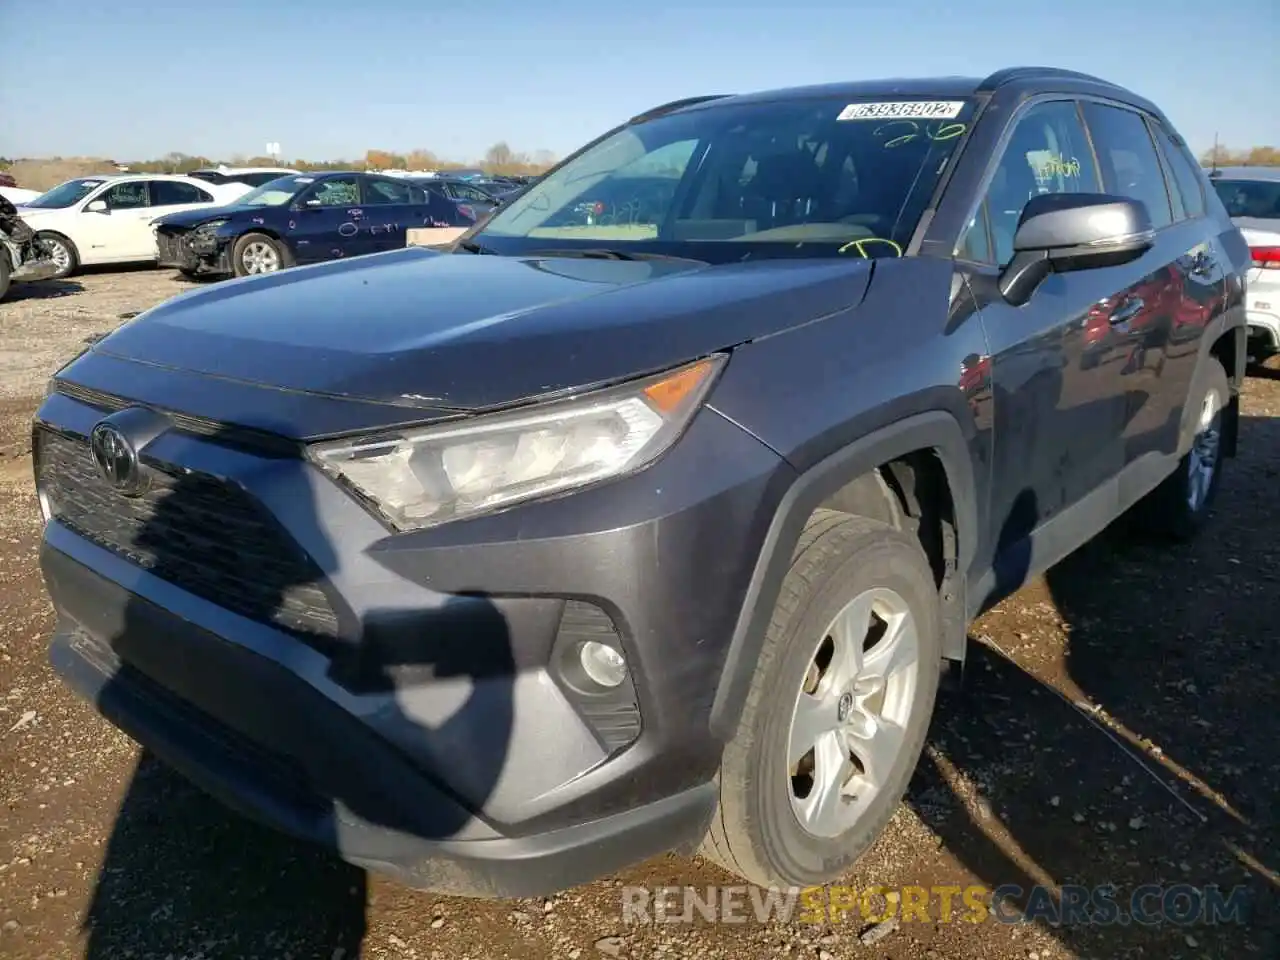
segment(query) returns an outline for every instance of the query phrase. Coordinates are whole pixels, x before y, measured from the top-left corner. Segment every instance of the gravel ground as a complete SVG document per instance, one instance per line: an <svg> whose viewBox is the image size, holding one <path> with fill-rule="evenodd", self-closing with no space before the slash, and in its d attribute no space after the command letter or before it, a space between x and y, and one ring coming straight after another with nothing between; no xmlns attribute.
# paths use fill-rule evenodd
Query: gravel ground
<svg viewBox="0 0 1280 960"><path fill-rule="evenodd" d="M166 272L93 273L67 283L30 288L0 306L0 882L0 955L9 958L398 958L449 960L504 958L850 958L1028 960L1069 957L1203 960L1280 957L1280 699L1276 679L1280 661L1280 370L1259 370L1246 389L1240 459L1230 464L1211 529L1195 545L1174 550L1137 543L1111 532L975 623L965 688L945 696L912 792L881 841L848 881L855 885L1117 885L1121 903L1141 884L1245 885L1250 908L1245 923L1216 925L905 923L872 943L855 917L833 927L800 922L663 924L623 922L621 885L704 885L735 882L704 862L669 856L545 901L478 902L408 891L241 820L146 756L60 687L45 664L44 647L53 622L36 563L39 530L30 479L28 423L49 374L93 335L188 286Z"/></svg>

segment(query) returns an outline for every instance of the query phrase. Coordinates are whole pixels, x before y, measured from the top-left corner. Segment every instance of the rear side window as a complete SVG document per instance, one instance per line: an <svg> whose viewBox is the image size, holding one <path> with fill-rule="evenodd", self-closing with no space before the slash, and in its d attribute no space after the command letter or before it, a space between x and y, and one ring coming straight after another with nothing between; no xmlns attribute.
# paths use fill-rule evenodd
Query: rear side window
<svg viewBox="0 0 1280 960"><path fill-rule="evenodd" d="M214 196L190 184L171 181L152 181L150 189L151 193L151 206L158 206L202 203L212 201Z"/></svg>
<svg viewBox="0 0 1280 960"><path fill-rule="evenodd" d="M365 181L366 189L366 204L377 205L402 205L411 203L411 189L408 183L385 180L375 180L371 179Z"/></svg>
<svg viewBox="0 0 1280 960"><path fill-rule="evenodd" d="M1101 171L1104 191L1141 201L1146 205L1154 227L1159 229L1172 223L1172 209L1159 158L1143 117L1134 111L1087 101L1082 108L1092 136Z"/></svg>
<svg viewBox="0 0 1280 960"><path fill-rule="evenodd" d="M269 172L263 172L240 174L227 178L227 182L234 181L239 182L252 187L257 187L286 175L278 171L271 171Z"/></svg>
<svg viewBox="0 0 1280 960"><path fill-rule="evenodd" d="M1203 216L1206 211L1204 191L1204 178L1198 165L1193 163L1185 147L1177 143L1165 128L1155 124L1156 136L1173 176L1171 188L1175 187L1186 217L1192 219Z"/></svg>
<svg viewBox="0 0 1280 960"><path fill-rule="evenodd" d="M1280 220L1280 180L1215 179L1211 182L1230 217Z"/></svg>

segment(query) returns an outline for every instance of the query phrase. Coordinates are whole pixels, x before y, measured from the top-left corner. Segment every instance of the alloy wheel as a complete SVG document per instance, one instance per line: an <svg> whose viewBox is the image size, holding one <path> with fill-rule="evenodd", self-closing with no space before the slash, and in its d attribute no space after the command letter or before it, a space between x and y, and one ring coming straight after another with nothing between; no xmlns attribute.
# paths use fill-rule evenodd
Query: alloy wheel
<svg viewBox="0 0 1280 960"><path fill-rule="evenodd" d="M788 739L788 768L793 813L806 832L819 837L836 837L854 826L865 809L890 779L906 738L906 731L920 684L920 645L916 622L905 600L894 591L880 586L857 595L831 622L817 646L796 699Z"/></svg>
<svg viewBox="0 0 1280 960"><path fill-rule="evenodd" d="M262 241L256 241L247 245L242 252L241 259L246 274L261 274L277 271L280 266L280 259L278 251L272 244Z"/></svg>

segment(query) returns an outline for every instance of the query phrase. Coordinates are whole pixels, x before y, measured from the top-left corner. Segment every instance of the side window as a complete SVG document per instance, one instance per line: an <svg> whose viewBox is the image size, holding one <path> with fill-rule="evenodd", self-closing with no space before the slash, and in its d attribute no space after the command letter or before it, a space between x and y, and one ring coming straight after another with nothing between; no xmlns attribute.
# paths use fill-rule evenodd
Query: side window
<svg viewBox="0 0 1280 960"><path fill-rule="evenodd" d="M357 178L353 176L331 178L316 184L312 189L306 200L318 200L320 206L358 206L360 201Z"/></svg>
<svg viewBox="0 0 1280 960"><path fill-rule="evenodd" d="M265 172L250 173L242 175L237 175L229 179L242 183L251 187L257 187L276 179L288 175L277 171Z"/></svg>
<svg viewBox="0 0 1280 960"><path fill-rule="evenodd" d="M147 181L130 181L116 184L102 194L99 198L105 200L110 209L132 209L148 207Z"/></svg>
<svg viewBox="0 0 1280 960"><path fill-rule="evenodd" d="M1191 160L1185 147L1177 144L1167 130L1156 124L1157 136L1173 175L1176 191L1179 195L1187 218L1196 218L1204 215L1206 211L1206 203L1204 193L1204 178L1198 165Z"/></svg>
<svg viewBox="0 0 1280 960"><path fill-rule="evenodd" d="M986 221L986 203L980 206L967 228L956 253L958 258L979 263L989 263L995 260Z"/></svg>
<svg viewBox="0 0 1280 960"><path fill-rule="evenodd" d="M411 203L411 188L407 183L376 179L366 179L365 203L371 205L402 205Z"/></svg>
<svg viewBox="0 0 1280 960"><path fill-rule="evenodd" d="M990 228L989 238L977 235L984 231L984 219L980 212L962 239L958 254L974 260L985 251L983 259L1003 265L1012 259L1014 238L1023 209L1030 199L1041 194L1097 192L1099 178L1075 101L1043 102L1030 108L1017 121L1004 152L996 165L984 203Z"/></svg>
<svg viewBox="0 0 1280 960"><path fill-rule="evenodd" d="M213 201L212 195L190 184L171 181L150 181L151 206L156 206L203 203Z"/></svg>
<svg viewBox="0 0 1280 960"><path fill-rule="evenodd" d="M1172 223L1171 205L1160 163L1144 119L1135 111L1089 102L1083 108L1098 157L1104 188L1107 192L1144 202L1156 230Z"/></svg>

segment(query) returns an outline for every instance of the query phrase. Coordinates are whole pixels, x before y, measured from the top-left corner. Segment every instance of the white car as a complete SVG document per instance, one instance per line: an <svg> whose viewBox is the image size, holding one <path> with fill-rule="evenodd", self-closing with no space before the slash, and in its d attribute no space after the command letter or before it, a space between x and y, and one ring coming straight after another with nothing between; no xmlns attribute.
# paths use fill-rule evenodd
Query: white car
<svg viewBox="0 0 1280 960"><path fill-rule="evenodd" d="M16 206L27 203L40 195L38 191L29 190L21 188L13 187L0 186L0 195Z"/></svg>
<svg viewBox="0 0 1280 960"><path fill-rule="evenodd" d="M1248 273L1246 309L1250 338L1249 353L1256 361L1280 352L1280 168L1252 167L1217 168L1209 173L1209 178L1233 221L1240 229L1251 251L1253 267Z"/></svg>
<svg viewBox="0 0 1280 960"><path fill-rule="evenodd" d="M57 276L64 277L85 265L156 261L158 255L151 221L174 212L227 205L251 189L239 182L217 185L186 176L154 174L128 174L83 177L70 180L24 204L20 211L25 222L45 241L59 270Z"/></svg>

